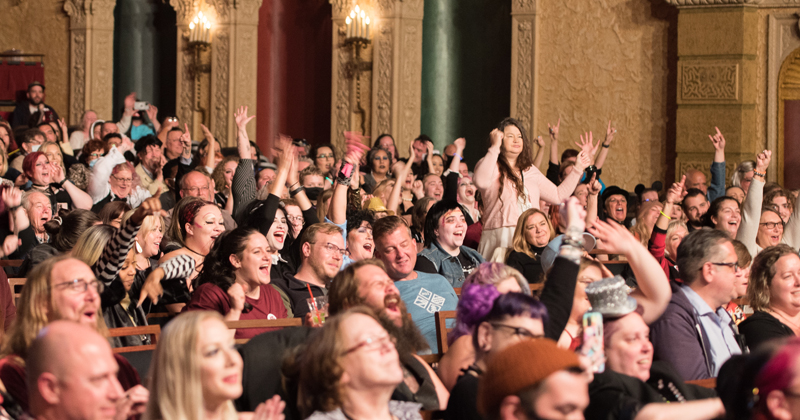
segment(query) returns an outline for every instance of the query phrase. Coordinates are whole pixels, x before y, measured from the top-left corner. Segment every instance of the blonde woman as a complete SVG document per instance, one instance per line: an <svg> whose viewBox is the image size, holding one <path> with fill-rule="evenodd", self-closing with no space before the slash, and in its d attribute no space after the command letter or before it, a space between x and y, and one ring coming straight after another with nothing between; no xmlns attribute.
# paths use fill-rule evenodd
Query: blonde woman
<svg viewBox="0 0 800 420"><path fill-rule="evenodd" d="M550 220L544 212L536 208L527 210L519 217L510 248L506 256L505 263L521 272L530 283L541 283L545 279L541 263L540 255L549 242L555 237L555 231Z"/></svg>
<svg viewBox="0 0 800 420"><path fill-rule="evenodd" d="M231 193L233 178L240 159L238 156L227 156L217 165L211 175L216 189L214 199L215 203L219 205L224 210L229 214L233 215L233 197Z"/></svg>
<svg viewBox="0 0 800 420"><path fill-rule="evenodd" d="M637 212L636 223L630 230L643 246L647 246L653 231L653 229L664 207L660 202L656 201L642 203Z"/></svg>
<svg viewBox="0 0 800 420"><path fill-rule="evenodd" d="M242 420L247 419L270 420L282 420L285 404L276 396L258 406L255 413L237 413L232 402L242 395L242 359L235 347L235 343L220 314L208 311L185 312L174 319L164 328L157 346L149 372L151 397L143 416L143 420L181 420L192 419L215 420Z"/></svg>

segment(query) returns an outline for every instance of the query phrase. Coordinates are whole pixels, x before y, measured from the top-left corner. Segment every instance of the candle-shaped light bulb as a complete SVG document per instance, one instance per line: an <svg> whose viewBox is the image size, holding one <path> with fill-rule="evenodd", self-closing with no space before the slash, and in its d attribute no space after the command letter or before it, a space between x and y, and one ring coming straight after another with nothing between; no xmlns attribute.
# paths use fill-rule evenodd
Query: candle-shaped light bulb
<svg viewBox="0 0 800 420"><path fill-rule="evenodd" d="M189 25L190 30L193 30L195 27L194 21L193 23L192 21Z"/></svg>
<svg viewBox="0 0 800 420"><path fill-rule="evenodd" d="M198 12L198 17L202 18L203 16L203 12L201 11Z"/></svg>
<svg viewBox="0 0 800 420"><path fill-rule="evenodd" d="M355 8L355 12L358 13L359 13L360 9L359 5L356 5Z"/></svg>
<svg viewBox="0 0 800 420"><path fill-rule="evenodd" d="M367 16L365 20L366 26L365 38L369 39L370 25L370 20Z"/></svg>
<svg viewBox="0 0 800 420"><path fill-rule="evenodd" d="M350 17L348 15L345 20L346 26L346 38L350 38L351 34L351 23L352 21Z"/></svg>
<svg viewBox="0 0 800 420"><path fill-rule="evenodd" d="M196 17L193 19L193 23L197 24L198 22L199 24L199 20L198 17Z"/></svg>
<svg viewBox="0 0 800 420"><path fill-rule="evenodd" d="M354 19L356 15L354 11L351 11L349 15L350 17L350 18Z"/></svg>

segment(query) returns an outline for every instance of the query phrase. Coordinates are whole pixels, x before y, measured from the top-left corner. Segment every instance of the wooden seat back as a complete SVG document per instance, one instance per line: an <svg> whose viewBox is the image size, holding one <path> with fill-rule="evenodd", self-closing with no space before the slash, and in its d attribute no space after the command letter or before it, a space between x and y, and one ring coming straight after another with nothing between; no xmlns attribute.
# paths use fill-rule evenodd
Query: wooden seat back
<svg viewBox="0 0 800 420"><path fill-rule="evenodd" d="M148 326L125 327L109 329L109 337L122 337L136 335L151 335L151 343L150 345L118 347L112 349L114 353L123 353L153 350L156 348L161 331L160 325L146 325Z"/></svg>

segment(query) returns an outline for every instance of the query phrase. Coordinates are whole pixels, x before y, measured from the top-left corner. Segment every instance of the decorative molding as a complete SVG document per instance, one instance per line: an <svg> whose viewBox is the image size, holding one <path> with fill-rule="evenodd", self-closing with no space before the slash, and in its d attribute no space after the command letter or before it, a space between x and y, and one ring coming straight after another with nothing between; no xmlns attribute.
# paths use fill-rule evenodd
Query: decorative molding
<svg viewBox="0 0 800 420"><path fill-rule="evenodd" d="M800 36L798 36L798 18L795 13L769 14L767 21L767 110L765 119L767 136L766 141L766 149L778 151L779 131L778 125L779 113L779 78L781 67L788 56L795 50L800 47ZM778 159L773 159L771 166L779 164L782 157ZM775 171L768 171L768 178L772 176Z"/></svg>
<svg viewBox="0 0 800 420"><path fill-rule="evenodd" d="M681 99L685 101L730 100L739 100L739 63L702 63L694 62L692 63L681 63L679 72Z"/></svg>
<svg viewBox="0 0 800 420"><path fill-rule="evenodd" d="M170 0L169 3L173 8L176 12L177 16L176 20L178 25L188 25L188 23L192 18L195 6L195 1L191 0Z"/></svg>
<svg viewBox="0 0 800 420"><path fill-rule="evenodd" d="M405 145L406 140L410 145L411 140L419 134L421 117L421 95L422 41L421 33L422 29L422 21L408 22L403 29L401 52L403 58L401 62L402 67L400 78L401 89L400 93L401 109L399 125L399 136Z"/></svg>
<svg viewBox="0 0 800 420"><path fill-rule="evenodd" d="M514 0L512 4L512 15L523 14L536 14L536 0Z"/></svg>
<svg viewBox="0 0 800 420"><path fill-rule="evenodd" d="M351 6L354 0L328 0L332 6L332 15L334 18L339 17L343 19ZM391 0L382 0L385 1L393 1Z"/></svg>
<svg viewBox="0 0 800 420"><path fill-rule="evenodd" d="M374 56L377 57L373 66L373 77L376 78L375 89L374 95L376 99L373 114L374 121L373 126L373 137L385 133L391 133L392 125L392 107L391 103L392 99L392 54L393 34L392 25L388 22L384 22L381 26L379 39L376 40L375 45Z"/></svg>
<svg viewBox="0 0 800 420"><path fill-rule="evenodd" d="M70 80L70 123L75 124L80 122L78 120L86 109L85 102L86 66L85 68L86 58L86 39L85 34L79 33L73 33L71 36L71 49L70 62L73 63Z"/></svg>
<svg viewBox="0 0 800 420"><path fill-rule="evenodd" d="M668 4L679 7L696 6L711 6L734 5L758 5L764 1L762 0L665 0Z"/></svg>
<svg viewBox="0 0 800 420"><path fill-rule="evenodd" d="M532 21L526 20L517 23L517 55L516 59L517 63L516 79L514 83L516 90L516 99L515 116L530 133L533 128L533 102L534 98L532 93L533 87L533 65L532 60L534 49L534 29Z"/></svg>
<svg viewBox="0 0 800 420"><path fill-rule="evenodd" d="M228 135L228 129L229 90L230 70L231 66L230 59L230 33L228 27L224 27L216 29L212 45L213 50L212 79L213 79L211 88L212 94L212 129L216 138L227 139Z"/></svg>

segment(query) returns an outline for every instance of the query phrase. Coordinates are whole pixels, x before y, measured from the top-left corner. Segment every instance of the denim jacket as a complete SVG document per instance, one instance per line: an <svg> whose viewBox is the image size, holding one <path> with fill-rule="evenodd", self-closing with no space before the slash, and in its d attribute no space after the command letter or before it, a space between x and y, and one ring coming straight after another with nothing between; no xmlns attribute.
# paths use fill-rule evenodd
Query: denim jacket
<svg viewBox="0 0 800 420"><path fill-rule="evenodd" d="M465 276L457 256L452 256L440 247L437 241L432 241L431 245L421 251L417 256L424 257L434 264L438 273L445 277L453 287L461 287L465 279ZM461 245L460 252L477 267L481 263L485 262L484 258L477 251Z"/></svg>

